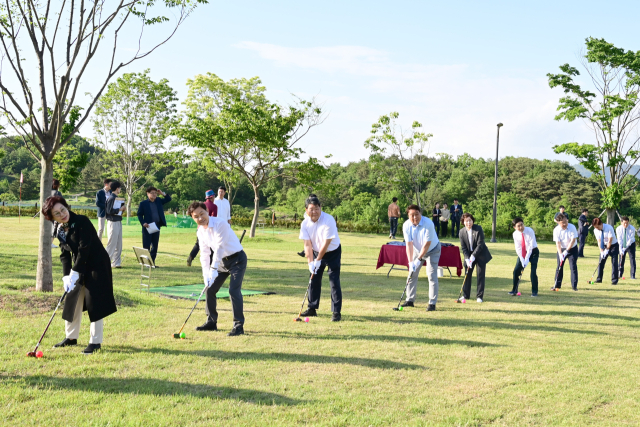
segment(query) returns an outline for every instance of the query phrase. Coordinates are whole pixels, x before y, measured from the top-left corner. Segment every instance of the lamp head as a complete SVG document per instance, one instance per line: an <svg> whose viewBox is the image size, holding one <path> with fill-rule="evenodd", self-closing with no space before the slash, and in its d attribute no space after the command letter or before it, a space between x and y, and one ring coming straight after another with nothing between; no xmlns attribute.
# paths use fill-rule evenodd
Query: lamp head
<svg viewBox="0 0 640 427"><path fill-rule="evenodd" d="M503 124L502 123L498 123L497 126L498 128L503 126Z"/></svg>

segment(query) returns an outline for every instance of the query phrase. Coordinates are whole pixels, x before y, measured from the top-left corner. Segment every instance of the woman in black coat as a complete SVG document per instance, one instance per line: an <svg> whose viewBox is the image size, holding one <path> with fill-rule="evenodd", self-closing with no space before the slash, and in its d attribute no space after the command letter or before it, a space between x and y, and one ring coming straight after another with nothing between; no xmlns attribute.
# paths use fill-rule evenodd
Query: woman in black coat
<svg viewBox="0 0 640 427"><path fill-rule="evenodd" d="M100 349L103 337L103 318L117 311L113 291L112 276L110 259L90 220L85 216L72 213L63 197L56 196L46 199L41 212L45 218L54 222L54 237L58 238L61 249L60 257L62 264L64 289L68 294L65 301L62 317L65 321L66 338L54 347L62 347L76 345L83 311L87 311L91 322L91 336L89 345L82 353L89 354Z"/></svg>
<svg viewBox="0 0 640 427"><path fill-rule="evenodd" d="M477 268L477 302L482 303L484 299L486 264L491 261L492 257L485 243L483 230L481 226L474 224L475 218L470 213L464 213L462 216L464 227L460 229L459 236L461 248L465 259L465 281L463 285L463 296L461 300L470 298L471 286L471 282L474 268Z"/></svg>

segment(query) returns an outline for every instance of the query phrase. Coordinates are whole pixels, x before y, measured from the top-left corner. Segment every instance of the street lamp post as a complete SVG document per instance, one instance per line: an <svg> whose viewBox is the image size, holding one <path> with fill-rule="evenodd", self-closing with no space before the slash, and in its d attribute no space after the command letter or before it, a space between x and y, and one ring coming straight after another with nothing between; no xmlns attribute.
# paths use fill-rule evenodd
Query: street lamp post
<svg viewBox="0 0 640 427"><path fill-rule="evenodd" d="M504 125L501 123L497 123L497 130L496 153L495 160L494 183L494 190L493 211L492 234L491 242L496 242L496 226L497 204L497 193L498 171L498 161L499 139L499 134L500 128Z"/></svg>

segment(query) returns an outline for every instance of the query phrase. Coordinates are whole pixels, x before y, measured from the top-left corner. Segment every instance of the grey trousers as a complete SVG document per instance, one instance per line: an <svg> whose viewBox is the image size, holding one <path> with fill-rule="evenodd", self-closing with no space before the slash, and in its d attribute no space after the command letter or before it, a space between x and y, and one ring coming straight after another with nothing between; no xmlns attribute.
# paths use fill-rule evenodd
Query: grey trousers
<svg viewBox="0 0 640 427"><path fill-rule="evenodd" d="M116 267L121 265L122 241L122 221L107 221L108 241L106 249L111 261L111 266Z"/></svg>
<svg viewBox="0 0 640 427"><path fill-rule="evenodd" d="M206 312L209 321L216 322L218 318L216 294L230 275L229 292L230 298L232 305L234 327L243 325L245 320L243 313L243 299L241 291L242 284L247 265L247 258L246 254L243 250L227 258L222 258L222 264L218 268L218 275L211 286L206 290Z"/></svg>
<svg viewBox="0 0 640 427"><path fill-rule="evenodd" d="M429 285L429 304L434 306L437 302L439 284L437 274L438 265L441 254L441 246L439 242L431 251L426 254L426 268ZM413 272L407 288L407 294L406 301L415 302L418 279L422 264L417 270ZM417 260L420 252L414 249L413 254L415 260Z"/></svg>

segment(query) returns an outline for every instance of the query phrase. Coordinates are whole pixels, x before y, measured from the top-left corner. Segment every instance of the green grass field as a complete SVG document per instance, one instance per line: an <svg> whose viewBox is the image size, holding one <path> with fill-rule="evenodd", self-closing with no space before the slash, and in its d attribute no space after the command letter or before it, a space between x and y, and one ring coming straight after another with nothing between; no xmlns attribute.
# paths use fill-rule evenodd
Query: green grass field
<svg viewBox="0 0 640 427"><path fill-rule="evenodd" d="M495 259L488 265L486 303L455 304L462 278L441 278L438 311L427 313L428 286L424 273L420 279L416 309L394 312L407 275L400 271L374 270L380 246L387 236L342 233L343 322L330 323L329 286L325 283L319 316L307 323L294 323L308 281L307 263L295 254L302 247L296 232L260 232L258 238L243 241L249 260L244 288L278 293L245 298L246 335L232 338L225 336L232 324L229 300L220 301L219 332L196 333L193 328L204 321L204 306L200 304L187 327L187 340L173 340L193 303L146 294L139 286L139 268L132 255L131 246L142 246L139 227L125 227L123 269L114 271L114 284L119 311L106 319L103 351L90 357L79 354L88 341L88 319L85 313L78 347L53 350L52 345L64 337L63 321L58 315L44 341L44 359L25 358L38 339L62 290L60 263L54 248L56 292L45 295L33 292L37 246L37 220L0 217L3 243L0 247L0 404L2 425L91 426L154 425L285 426L401 426L640 425L640 371L637 367L640 296L640 281L622 280L618 286L587 284L596 262L596 248L589 248L580 263L579 293L569 290L567 273L562 292L550 292L555 266L554 245L540 242L540 298L531 298L528 278L521 286L523 297L508 297L515 254L512 242L488 244ZM163 229L153 286L202 283L200 266L187 267L184 260L195 241L195 230Z"/></svg>

